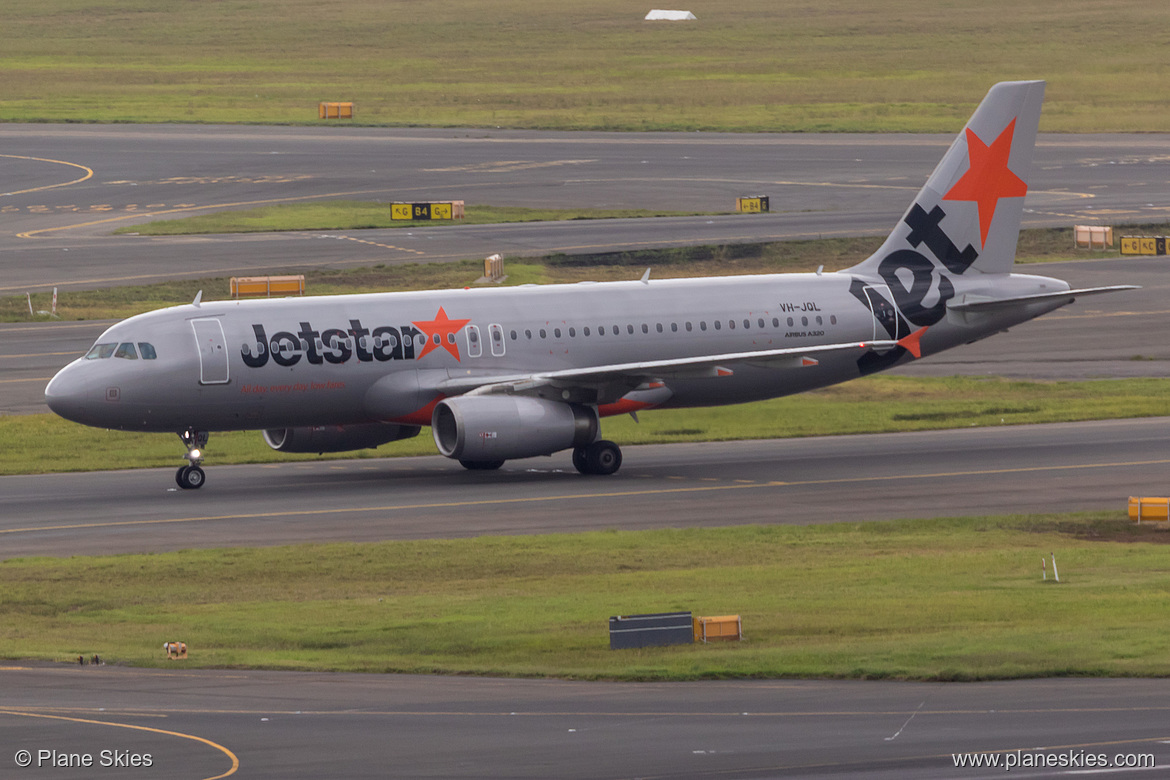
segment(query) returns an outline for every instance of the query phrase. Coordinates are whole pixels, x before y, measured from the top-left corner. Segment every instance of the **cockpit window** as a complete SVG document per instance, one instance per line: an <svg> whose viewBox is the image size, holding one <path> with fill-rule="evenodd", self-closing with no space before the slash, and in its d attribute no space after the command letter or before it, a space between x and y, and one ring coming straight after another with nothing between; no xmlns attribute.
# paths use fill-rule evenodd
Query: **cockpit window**
<svg viewBox="0 0 1170 780"><path fill-rule="evenodd" d="M132 359L137 359L138 356L133 343L121 343L118 347L114 355L117 358Z"/></svg>
<svg viewBox="0 0 1170 780"><path fill-rule="evenodd" d="M157 358L157 354L155 349L152 344L145 342L139 342L138 346L141 357L145 360L153 360Z"/></svg>
<svg viewBox="0 0 1170 780"><path fill-rule="evenodd" d="M109 358L113 355L117 347L117 343L99 343L94 345L85 357L88 360Z"/></svg>

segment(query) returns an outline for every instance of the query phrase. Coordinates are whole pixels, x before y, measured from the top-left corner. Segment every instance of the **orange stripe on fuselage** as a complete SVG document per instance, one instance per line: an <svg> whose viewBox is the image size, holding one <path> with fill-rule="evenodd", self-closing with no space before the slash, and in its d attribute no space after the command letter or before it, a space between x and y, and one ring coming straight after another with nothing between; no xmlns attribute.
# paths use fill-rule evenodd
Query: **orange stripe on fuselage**
<svg viewBox="0 0 1170 780"><path fill-rule="evenodd" d="M599 417L605 417L631 413L654 407L656 405L623 398L616 402L609 404L599 405L598 412Z"/></svg>
<svg viewBox="0 0 1170 780"><path fill-rule="evenodd" d="M430 426L434 410L438 402L442 400L445 396L439 393L434 399L425 406L404 416L389 419L389 422L413 425Z"/></svg>

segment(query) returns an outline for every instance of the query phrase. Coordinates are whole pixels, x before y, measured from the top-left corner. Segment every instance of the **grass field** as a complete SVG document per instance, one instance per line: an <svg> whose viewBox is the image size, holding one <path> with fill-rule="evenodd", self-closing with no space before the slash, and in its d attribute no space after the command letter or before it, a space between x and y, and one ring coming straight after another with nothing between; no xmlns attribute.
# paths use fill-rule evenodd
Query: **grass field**
<svg viewBox="0 0 1170 780"><path fill-rule="evenodd" d="M340 200L297 204L283 204L246 210L217 212L180 219L164 220L119 228L113 233L157 236L211 233L236 233L309 230L346 230L380 228L403 228L507 223L562 220L644 218L693 215L688 213L645 210L598 210L538 209L518 207L467 206L464 218L448 222L393 220L388 205L383 202L364 202Z"/></svg>
<svg viewBox="0 0 1170 780"><path fill-rule="evenodd" d="M606 437L623 445L867 433L1170 415L1170 379L1139 379L1049 383L1011 381L994 378L920 378L873 376L820 390L752 404L701 409L653 410L641 414L638 424L627 416L609 417L602 423ZM174 434L147 434L93 429L46 414L0 417L0 475L102 469L177 466L184 450ZM297 459L322 459L315 455L286 455L267 448L257 431L213 434L205 450L209 464L282 462ZM418 437L369 450L325 456L355 458L435 454L436 448L427 428Z"/></svg>
<svg viewBox="0 0 1170 780"><path fill-rule="evenodd" d="M0 9L5 44L0 54L0 121L140 121L316 123L318 101L355 101L357 122L372 124L640 130L955 131L994 81L1042 77L1051 83L1041 131L1164 131L1170 124L1170 85L1164 77L1162 31L1170 27L1170 6L1146 0L1076 0L1022 3L1005 0L909 4L895 0L830 0L818 3L696 0L687 6L699 19L688 23L644 23L646 8L615 0L541 4L520 0L447 0L442 3L292 0L204 3L161 3L156 0L46 0L33 4L6 3Z"/></svg>
<svg viewBox="0 0 1170 780"><path fill-rule="evenodd" d="M1170 576L1164 564L1169 531L1132 526L1121 511L1111 514L857 523L810 527L768 526L219 550L88 558L10 560L0 563L0 657L66 660L95 653L114 663L163 666L162 642L185 640L192 654L185 666L247 667L632 679L679 679L795 676L961 680L1063 675L1170 675L1170 631L1163 620ZM607 620L610 615L691 609L696 615L741 614L746 641L615 652L608 650ZM1040 559L1055 553L1062 582L1042 581Z"/></svg>

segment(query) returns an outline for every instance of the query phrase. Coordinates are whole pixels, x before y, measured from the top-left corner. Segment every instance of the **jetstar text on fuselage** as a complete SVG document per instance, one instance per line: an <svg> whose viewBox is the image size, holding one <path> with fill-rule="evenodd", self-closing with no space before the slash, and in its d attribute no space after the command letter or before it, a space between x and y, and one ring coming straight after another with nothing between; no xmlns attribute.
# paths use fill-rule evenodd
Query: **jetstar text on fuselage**
<svg viewBox="0 0 1170 780"><path fill-rule="evenodd" d="M345 363L353 359L361 362L413 360L423 356L428 340L427 335L413 324L395 326L383 325L370 329L362 325L360 319L350 319L348 328L333 328L318 330L309 322L300 322L298 331L277 331L269 337L263 324L252 323L255 343L244 344L241 351L243 362L250 368L264 367L270 359L278 365L287 367L295 365L303 359L313 365ZM441 334L432 334L430 340L438 339L436 347L445 347L459 360L454 332L447 332L445 342Z"/></svg>

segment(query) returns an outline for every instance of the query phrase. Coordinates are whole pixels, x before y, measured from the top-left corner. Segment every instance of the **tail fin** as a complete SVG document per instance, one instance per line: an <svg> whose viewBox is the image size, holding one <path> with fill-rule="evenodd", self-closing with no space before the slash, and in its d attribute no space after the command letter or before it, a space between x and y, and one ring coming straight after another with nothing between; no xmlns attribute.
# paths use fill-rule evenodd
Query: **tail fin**
<svg viewBox="0 0 1170 780"><path fill-rule="evenodd" d="M1008 273L1013 265L1045 85L1043 81L1002 82L993 86L886 241L872 257L843 273L878 274L892 285L896 270L907 269L914 278L914 286L931 282L938 262L940 276L959 275L973 271L983 273Z"/></svg>

